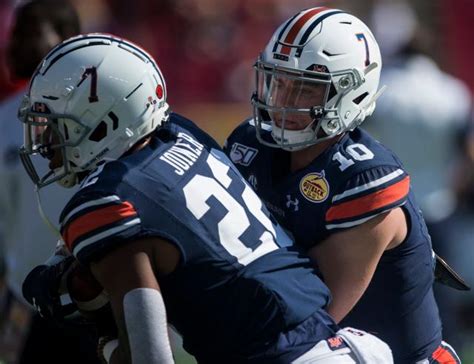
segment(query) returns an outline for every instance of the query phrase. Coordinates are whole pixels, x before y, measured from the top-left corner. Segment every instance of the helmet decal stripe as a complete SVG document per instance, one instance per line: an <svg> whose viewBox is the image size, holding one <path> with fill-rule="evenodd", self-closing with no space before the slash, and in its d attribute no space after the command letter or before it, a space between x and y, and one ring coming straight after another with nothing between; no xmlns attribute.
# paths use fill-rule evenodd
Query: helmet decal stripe
<svg viewBox="0 0 474 364"><path fill-rule="evenodd" d="M35 78L38 73L45 75L54 63L69 53L81 48L93 46L106 46L111 45L107 42L116 42L119 46L125 44L139 54L139 58L143 58L150 62L157 72L160 79L155 81L161 81L165 92L165 100L167 97L166 83L163 77L160 69L153 57L146 52L141 48L132 42L125 39L102 33L92 34L82 35L74 37L69 40L59 44L52 49L45 58L44 61L49 60L52 56L57 55L49 63L47 67L43 71L43 62L40 63L31 79ZM76 42L82 42L86 37L89 41L89 44L81 45L61 53L60 50ZM28 89L31 90L31 82Z"/></svg>
<svg viewBox="0 0 474 364"><path fill-rule="evenodd" d="M288 20L280 32L278 36L278 38L273 47L273 48L272 52L276 52L277 48L282 37L282 36L288 27L296 17L300 15L303 12L300 12L296 14Z"/></svg>
<svg viewBox="0 0 474 364"><path fill-rule="evenodd" d="M301 47L297 49L295 56L299 58L302 52L303 48L303 47L313 31L322 21L332 15L343 13L343 11L336 10L336 11L329 12L322 15L315 20L313 22L307 29L303 35L298 45Z"/></svg>
<svg viewBox="0 0 474 364"><path fill-rule="evenodd" d="M58 61L66 55L78 49L80 49L93 46L100 46L105 44L101 42L91 42L91 43L78 46L75 48L70 49L64 52L59 54L54 58L51 60L49 64L45 70L41 72L42 66L42 62L39 66L37 74L38 73L42 73L40 74L45 75L52 66ZM69 44L73 42L68 42L68 44ZM61 46L58 50L62 48ZM54 55L56 52L55 53L50 55ZM77 40L81 40L83 39L79 39ZM47 59L46 57L45 60Z"/></svg>
<svg viewBox="0 0 474 364"><path fill-rule="evenodd" d="M356 34L358 41L363 41L364 43L366 55L365 64L366 67L370 65L370 56L368 43L364 33L360 33Z"/></svg>
<svg viewBox="0 0 474 364"><path fill-rule="evenodd" d="M307 12L296 21L296 22L287 34L284 43L288 44L292 44L300 31L309 19L321 12L330 9L325 7L319 7L311 10ZM291 48L284 45L281 50L281 54L289 55Z"/></svg>

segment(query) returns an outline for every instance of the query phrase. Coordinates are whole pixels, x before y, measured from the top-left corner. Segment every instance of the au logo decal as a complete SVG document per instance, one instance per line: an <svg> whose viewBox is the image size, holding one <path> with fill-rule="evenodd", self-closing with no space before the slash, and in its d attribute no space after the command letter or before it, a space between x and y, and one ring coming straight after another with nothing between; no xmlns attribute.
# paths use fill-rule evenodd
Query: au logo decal
<svg viewBox="0 0 474 364"><path fill-rule="evenodd" d="M326 200L329 195L329 190L330 190L328 182L325 177L324 172L318 173L315 172L308 174L301 179L300 184L300 191L306 199L312 202L316 203L320 203Z"/></svg>

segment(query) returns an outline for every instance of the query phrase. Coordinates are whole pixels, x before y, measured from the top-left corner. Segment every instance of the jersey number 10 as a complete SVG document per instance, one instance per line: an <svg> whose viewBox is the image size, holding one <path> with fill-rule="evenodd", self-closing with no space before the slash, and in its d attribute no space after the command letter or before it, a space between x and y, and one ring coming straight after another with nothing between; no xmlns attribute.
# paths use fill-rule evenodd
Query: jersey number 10
<svg viewBox="0 0 474 364"><path fill-rule="evenodd" d="M346 147L345 151L352 158L347 158L342 154L340 152L336 152L333 156L332 160L339 162L339 170L343 171L355 163L355 161L360 161L369 160L374 158L374 154L364 145L359 143L355 143L350 145Z"/></svg>

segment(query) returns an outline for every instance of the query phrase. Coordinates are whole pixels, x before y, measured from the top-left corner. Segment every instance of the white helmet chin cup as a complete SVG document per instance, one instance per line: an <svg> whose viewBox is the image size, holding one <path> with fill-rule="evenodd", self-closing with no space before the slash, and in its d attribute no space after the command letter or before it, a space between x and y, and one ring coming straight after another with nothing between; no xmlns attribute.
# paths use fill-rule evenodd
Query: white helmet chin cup
<svg viewBox="0 0 474 364"><path fill-rule="evenodd" d="M307 141L314 139L314 133L311 128L305 128L303 131L287 130L280 128L274 124L272 128L272 136L275 141L280 145L282 149L289 151L295 151L303 149L307 147ZM291 145L286 141L291 139ZM283 138L287 138L287 140L281 139Z"/></svg>
<svg viewBox="0 0 474 364"><path fill-rule="evenodd" d="M168 112L166 85L162 74L153 58L144 50L128 41L106 34L88 34L72 38L58 45L45 57L32 78L29 91L19 111L19 116L25 124L25 144L21 152L28 158L32 155L45 150L62 150L64 172L67 176L56 173L51 174L51 178L39 178L36 182L40 187L56 181L65 187L78 183L77 173L91 171L102 161L117 159L142 138L152 132L167 118ZM56 138L49 137L49 144L44 144L45 138L37 137L51 126L57 134ZM33 163L27 163L30 168ZM34 177L34 171L29 174Z"/></svg>
<svg viewBox="0 0 474 364"><path fill-rule="evenodd" d="M252 100L256 125L258 134L270 127L277 130L272 133L275 142L261 140L264 144L287 149L295 147L299 149L322 141L353 129L362 123L366 117L373 113L375 106L375 99L379 96L378 89L382 62L379 47L372 33L364 23L354 16L340 10L318 7L302 11L283 23L275 32L255 65L257 80L257 89ZM288 105L279 109L272 105L272 80L282 79L284 74L293 80L298 78L301 83L327 85L327 94L324 103L302 108L298 105ZM280 120L277 126L273 119L261 115L284 115L288 120L292 120L292 114L305 113L312 118L314 124L310 131L305 128L299 131L285 129L282 134L281 126L286 124Z"/></svg>

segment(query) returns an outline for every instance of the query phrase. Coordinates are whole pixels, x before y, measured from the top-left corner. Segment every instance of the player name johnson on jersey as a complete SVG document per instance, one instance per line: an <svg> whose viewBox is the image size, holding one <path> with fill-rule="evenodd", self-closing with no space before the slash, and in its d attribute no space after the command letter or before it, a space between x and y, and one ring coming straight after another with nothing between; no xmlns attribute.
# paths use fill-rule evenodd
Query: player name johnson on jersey
<svg viewBox="0 0 474 364"><path fill-rule="evenodd" d="M168 319L183 336L185 349L202 362L245 362L266 363L261 355L275 354L274 363L289 362L309 349L317 342L332 335L337 327L323 309L329 301L329 290L315 275L311 264L270 216L265 207L215 142L186 119L172 113L170 122L155 134L148 146L137 152L101 166L84 181L81 189L66 206L61 217L62 234L68 247L84 265L98 259L117 246L143 237L158 236L175 244L181 252L180 266L171 274L159 279L167 310ZM278 334L298 325L311 317L315 318L316 324L308 337L299 338L301 345L287 347L294 338L290 335L280 340Z"/></svg>
<svg viewBox="0 0 474 364"><path fill-rule="evenodd" d="M256 138L253 120L249 120L238 127L227 140L225 150L242 174L250 183L277 219L294 237L296 242L308 249L335 232L356 226L383 212L401 206L407 218L409 229L407 238L401 245L384 253L369 287L355 307L343 321L341 326L354 326L378 335L391 346L396 363L414 362L429 356L441 344L441 324L432 289L434 263L432 257L431 242L422 217L410 189L409 177L397 157L361 129L357 128L344 136L306 167L293 173L289 169L289 152L261 145ZM271 141L269 133L261 135Z"/></svg>

